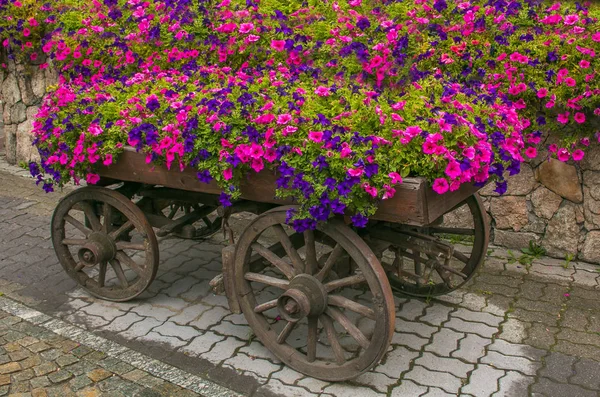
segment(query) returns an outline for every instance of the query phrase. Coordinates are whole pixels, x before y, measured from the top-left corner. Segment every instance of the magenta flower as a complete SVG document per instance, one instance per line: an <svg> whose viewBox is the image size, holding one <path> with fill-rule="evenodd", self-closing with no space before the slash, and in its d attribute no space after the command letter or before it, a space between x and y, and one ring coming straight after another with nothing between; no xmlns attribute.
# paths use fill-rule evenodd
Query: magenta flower
<svg viewBox="0 0 600 397"><path fill-rule="evenodd" d="M579 112L574 115L574 117L575 121L580 124L584 123L586 120L585 114L580 112Z"/></svg>
<svg viewBox="0 0 600 397"><path fill-rule="evenodd" d="M254 24L252 23L242 23L241 25L240 23L239 29L240 33L245 34L250 33L254 28Z"/></svg>
<svg viewBox="0 0 600 397"><path fill-rule="evenodd" d="M461 175L461 171L459 163L455 161L450 161L452 162L449 162L445 170L446 175L447 175L452 179L456 179Z"/></svg>
<svg viewBox="0 0 600 397"><path fill-rule="evenodd" d="M576 149L578 150L573 151L572 156L575 161L580 161L584 158L585 154L581 149Z"/></svg>
<svg viewBox="0 0 600 397"><path fill-rule="evenodd" d="M364 172L363 168L359 168L361 167L353 169L348 169L348 174L353 177L358 177L362 176Z"/></svg>
<svg viewBox="0 0 600 397"><path fill-rule="evenodd" d="M277 124L278 124L282 125L287 124L291 121L292 121L292 117L291 115L286 113L287 114L282 114L277 117Z"/></svg>
<svg viewBox="0 0 600 397"><path fill-rule="evenodd" d="M319 131L310 131L308 135L308 138L314 142L316 142L318 143L322 141L323 136L323 132Z"/></svg>
<svg viewBox="0 0 600 397"><path fill-rule="evenodd" d="M391 183L392 185L401 184L402 182L402 178L400 174L396 172L392 172L387 175L391 178Z"/></svg>
<svg viewBox="0 0 600 397"><path fill-rule="evenodd" d="M569 151L565 148L560 148L559 150L558 148L557 157L558 159L563 162L567 162L569 160L570 156Z"/></svg>
<svg viewBox="0 0 600 397"><path fill-rule="evenodd" d="M94 185L98 183L100 179L100 176L97 174L92 173L88 173L86 176L86 182L89 184Z"/></svg>
<svg viewBox="0 0 600 397"><path fill-rule="evenodd" d="M448 191L449 187L448 181L444 178L436 178L433 184L433 189L436 193L441 194L445 193Z"/></svg>
<svg viewBox="0 0 600 397"><path fill-rule="evenodd" d="M537 155L537 149L533 147L528 147L525 152L526 156L530 158L535 158Z"/></svg>
<svg viewBox="0 0 600 397"><path fill-rule="evenodd" d="M562 124L567 124L569 121L569 117L570 113L568 112L564 112L566 113L558 114L557 119L557 121Z"/></svg>
<svg viewBox="0 0 600 397"><path fill-rule="evenodd" d="M272 40L271 43L271 47L277 51L281 52L282 51L284 50L285 42L286 41L280 40Z"/></svg>

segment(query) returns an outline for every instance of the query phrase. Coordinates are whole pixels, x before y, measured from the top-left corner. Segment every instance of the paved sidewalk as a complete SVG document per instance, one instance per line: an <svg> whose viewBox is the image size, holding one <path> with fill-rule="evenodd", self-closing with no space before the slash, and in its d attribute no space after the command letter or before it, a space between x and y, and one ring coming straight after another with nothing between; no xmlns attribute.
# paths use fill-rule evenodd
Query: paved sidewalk
<svg viewBox="0 0 600 397"><path fill-rule="evenodd" d="M254 338L243 317L229 313L225 297L212 294L208 283L220 270L221 235L204 242L168 238L160 241L161 263L156 280L140 298L126 303L105 302L91 297L79 289L64 273L56 259L50 242L49 218L60 193L45 195L28 179L14 175L14 170L0 162L0 291L43 312L144 353L158 360L228 387L246 396L496 396L597 396L600 389L600 268L594 265L543 258L528 266L512 263L506 250L492 249L483 269L466 288L441 298L428 301L397 298L396 332L389 351L380 365L353 381L333 384L306 377L282 365Z"/></svg>
<svg viewBox="0 0 600 397"><path fill-rule="evenodd" d="M166 366L159 368L153 360L116 344L38 312L6 298L0 298L0 396L65 397L92 397L104 395L115 397L153 397L168 396L195 397L200 395L163 379L163 374L167 373L178 383L190 384L190 375ZM209 385L197 378L193 388L206 390L205 396L232 396L229 390ZM140 368L148 368L155 376Z"/></svg>

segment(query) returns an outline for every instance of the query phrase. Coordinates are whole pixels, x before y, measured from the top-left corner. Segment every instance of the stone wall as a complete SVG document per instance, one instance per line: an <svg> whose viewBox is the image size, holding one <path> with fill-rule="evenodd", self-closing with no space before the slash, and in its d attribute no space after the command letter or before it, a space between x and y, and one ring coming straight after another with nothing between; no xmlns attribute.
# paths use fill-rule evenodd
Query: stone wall
<svg viewBox="0 0 600 397"><path fill-rule="evenodd" d="M40 70L39 65L28 65L16 64L4 56L0 56L0 63L8 67L0 67L0 127L0 140L2 140L8 161L13 164L39 159L37 151L32 145L31 133L33 117L37 112L40 104L48 86L57 84L58 78L56 70L52 67Z"/></svg>
<svg viewBox="0 0 600 397"><path fill-rule="evenodd" d="M521 173L509 179L508 192L500 198L494 191L493 183L480 191L492 226L492 243L510 248L524 248L533 240L546 249L548 255L561 258L571 255L585 261L600 263L600 146L595 145L587 152L584 160L579 164L569 164L554 160L544 160L545 154L540 152L540 158L527 164L523 164ZM57 72L51 67L41 71L36 65L26 67L9 62L8 69L0 69L0 109L3 117L0 121L0 141L4 137L7 160L14 165L39 158L37 152L31 145L31 123L47 87L57 83Z"/></svg>
<svg viewBox="0 0 600 397"><path fill-rule="evenodd" d="M533 241L545 248L550 257L565 258L569 255L588 262L600 263L600 146L593 144L587 151L585 159L578 164L561 162L555 159L548 160L545 153L541 153L539 158L527 164L522 164L521 174L509 178L508 191L501 197L493 191L494 187L492 183L480 191L492 225L492 242L497 245L513 248L523 248Z"/></svg>

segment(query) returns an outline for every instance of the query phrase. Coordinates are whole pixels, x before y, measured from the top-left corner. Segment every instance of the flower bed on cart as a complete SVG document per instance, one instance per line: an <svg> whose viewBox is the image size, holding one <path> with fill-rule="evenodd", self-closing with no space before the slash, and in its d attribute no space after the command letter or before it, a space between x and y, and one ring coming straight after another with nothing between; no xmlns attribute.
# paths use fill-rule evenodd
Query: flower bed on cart
<svg viewBox="0 0 600 397"><path fill-rule="evenodd" d="M289 220L301 231L336 213L350 212L355 226L364 226L381 201L391 198L404 177L415 174L429 179L436 194L458 190L463 183L481 185L494 180L498 194L506 191L505 175L518 173L522 162L536 156L545 130L560 136L562 144L549 146L550 153L561 161L583 159L585 147L598 137L593 123L600 115L598 6L588 4L499 1L447 2L443 0L405 1L235 1L170 0L149 2L112 0L85 2L65 0L44 4L32 1L0 0L0 38L10 57L33 60L45 54L60 68L60 82L48 95L33 126L42 161L29 167L47 191L70 180L98 181L97 167L113 163L128 144L146 155L146 161L181 170L192 167L201 182L215 182L220 188L223 206L240 196L239 186L249 173L267 168L277 172L276 189L280 198L295 197L302 209Z"/></svg>

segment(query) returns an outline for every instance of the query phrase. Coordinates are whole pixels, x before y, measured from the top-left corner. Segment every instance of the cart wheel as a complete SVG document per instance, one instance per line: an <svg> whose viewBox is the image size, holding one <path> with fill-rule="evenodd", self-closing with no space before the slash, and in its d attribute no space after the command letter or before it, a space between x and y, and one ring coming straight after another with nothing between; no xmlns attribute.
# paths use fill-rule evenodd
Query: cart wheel
<svg viewBox="0 0 600 397"><path fill-rule="evenodd" d="M222 217L216 216L214 220L209 219L210 214L216 212L218 207L204 204L183 202L169 200L153 199L154 210L170 219L175 221L181 217L188 216L194 212L201 212L206 215L202 216L198 219L194 218L189 222L180 227L178 231L174 233L177 237L185 239L191 239L195 240L206 239L217 233L221 228ZM157 235L161 236L160 231Z"/></svg>
<svg viewBox="0 0 600 397"><path fill-rule="evenodd" d="M298 234L286 225L286 213L291 207L278 207L259 216L244 230L237 243L234 274L237 297L244 315L255 334L270 351L293 369L315 378L330 381L340 381L353 378L375 366L386 352L394 331L395 313L393 296L383 268L367 244L351 229L341 221L336 219L318 225L317 230ZM346 268L352 263L350 274L339 279L336 267Z"/></svg>
<svg viewBox="0 0 600 397"><path fill-rule="evenodd" d="M384 237L374 230L374 234L391 244L381 254L382 264L386 270L394 293L418 297L427 297L443 295L459 288L469 281L484 261L489 241L489 229L482 204L478 196L474 194L445 214L446 218L454 218L452 224L461 226L447 226L442 219L430 226L421 228L402 227L396 230L405 236L398 241L399 235L393 233Z"/></svg>
<svg viewBox="0 0 600 397"><path fill-rule="evenodd" d="M158 244L153 230L142 211L121 193L103 187L83 187L69 194L60 201L55 210L52 219L52 242L59 261L69 276L91 294L100 298L113 301L127 301L141 294L153 280L157 271L159 260Z"/></svg>

